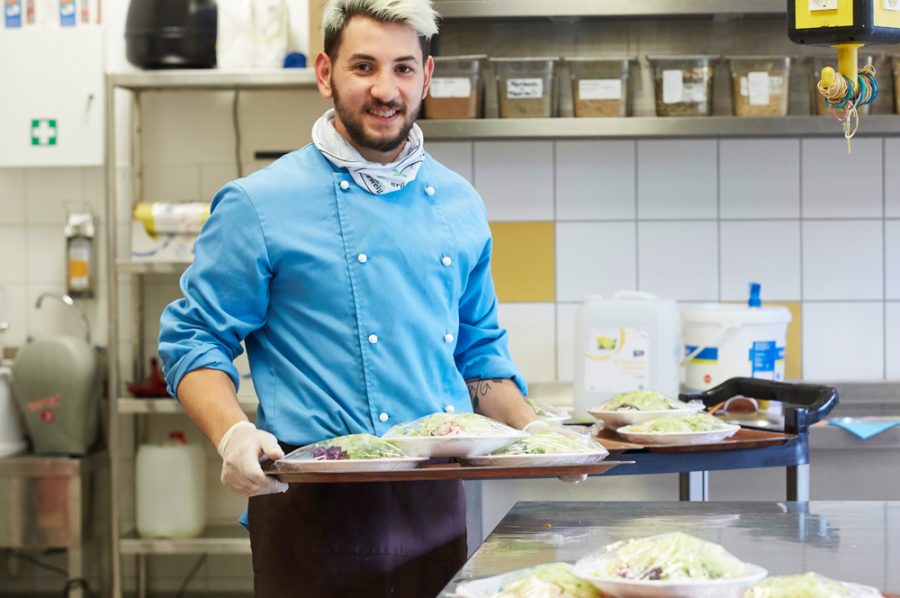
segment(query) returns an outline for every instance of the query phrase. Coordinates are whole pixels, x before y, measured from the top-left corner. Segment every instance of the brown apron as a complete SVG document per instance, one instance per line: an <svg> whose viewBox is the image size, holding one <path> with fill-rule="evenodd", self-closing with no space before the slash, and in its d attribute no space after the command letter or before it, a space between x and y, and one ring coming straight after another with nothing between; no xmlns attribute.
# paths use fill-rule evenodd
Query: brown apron
<svg viewBox="0 0 900 598"><path fill-rule="evenodd" d="M322 598L355 596L429 598L437 595L463 565L467 557L465 502L461 481L413 482L341 484L292 484L286 493L253 497L248 504L255 592L256 598Z"/></svg>

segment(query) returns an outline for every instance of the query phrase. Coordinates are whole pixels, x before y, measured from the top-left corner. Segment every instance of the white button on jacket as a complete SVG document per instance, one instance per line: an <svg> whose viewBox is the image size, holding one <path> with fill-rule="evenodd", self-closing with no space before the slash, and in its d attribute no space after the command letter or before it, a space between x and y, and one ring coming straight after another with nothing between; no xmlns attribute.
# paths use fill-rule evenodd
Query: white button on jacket
<svg viewBox="0 0 900 598"><path fill-rule="evenodd" d="M358 262L363 264L367 262L368 258L366 254L364 253L360 253L357 258Z"/></svg>
<svg viewBox="0 0 900 598"><path fill-rule="evenodd" d="M382 412L379 416L379 420L383 423L387 422L389 418L388 414L384 412Z"/></svg>
<svg viewBox="0 0 900 598"><path fill-rule="evenodd" d="M339 184L340 188L345 191L349 190L350 186L350 183L346 180L341 180Z"/></svg>
<svg viewBox="0 0 900 598"><path fill-rule="evenodd" d="M448 405L443 409L448 413L454 413L455 411L455 407L452 405Z"/></svg>
<svg viewBox="0 0 900 598"><path fill-rule="evenodd" d="M429 186L425 187L425 193L430 196L434 195L436 191L434 187L432 186Z"/></svg>
<svg viewBox="0 0 900 598"><path fill-rule="evenodd" d="M445 342L450 343L454 341L454 335L450 333L444 334L444 338Z"/></svg>
<svg viewBox="0 0 900 598"><path fill-rule="evenodd" d="M452 259L448 256L444 256L441 261L441 263L445 266L450 266L452 263Z"/></svg>
<svg viewBox="0 0 900 598"><path fill-rule="evenodd" d="M379 339L378 339L377 335L373 334L370 334L368 338L368 343L373 344L377 343Z"/></svg>

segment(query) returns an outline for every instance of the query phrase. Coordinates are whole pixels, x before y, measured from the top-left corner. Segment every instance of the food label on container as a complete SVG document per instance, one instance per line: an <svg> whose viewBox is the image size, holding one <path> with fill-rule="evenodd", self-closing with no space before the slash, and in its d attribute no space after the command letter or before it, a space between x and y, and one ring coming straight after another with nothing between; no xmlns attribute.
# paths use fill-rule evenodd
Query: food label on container
<svg viewBox="0 0 900 598"><path fill-rule="evenodd" d="M780 374L776 372L776 363L785 359L785 348L777 346L776 341L772 340L767 340L763 341L754 341L750 348L748 358L751 364L752 377L757 378L780 379Z"/></svg>
<svg viewBox="0 0 900 598"><path fill-rule="evenodd" d="M679 103L684 101L685 89L682 70L664 70L662 75L663 85L663 103L668 104Z"/></svg>
<svg viewBox="0 0 900 598"><path fill-rule="evenodd" d="M747 77L748 81L748 92L750 105L769 105L770 87L769 76L767 72L750 72Z"/></svg>
<svg viewBox="0 0 900 598"><path fill-rule="evenodd" d="M684 85L684 94L682 102L702 103L706 102L707 98L706 90L707 88L704 82L693 83Z"/></svg>
<svg viewBox="0 0 900 598"><path fill-rule="evenodd" d="M506 84L506 93L508 99L534 99L543 97L543 79L539 78L517 78L515 79L507 79Z"/></svg>
<svg viewBox="0 0 900 598"><path fill-rule="evenodd" d="M884 9L891 11L900 11L900 0L884 0Z"/></svg>
<svg viewBox="0 0 900 598"><path fill-rule="evenodd" d="M649 336L645 331L631 328L592 329L586 340L584 357L585 362L584 377L585 389L590 392L602 391L621 392L646 388L649 382L649 361L650 347Z"/></svg>
<svg viewBox="0 0 900 598"><path fill-rule="evenodd" d="M809 0L809 10L811 11L838 10L838 0Z"/></svg>
<svg viewBox="0 0 900 598"><path fill-rule="evenodd" d="M584 100L622 100L623 88L621 79L592 79L588 80L578 80L578 91L579 99Z"/></svg>
<svg viewBox="0 0 900 598"><path fill-rule="evenodd" d="M472 96L472 88L471 79L466 77L437 77L432 79L429 94L432 98L467 98Z"/></svg>
<svg viewBox="0 0 900 598"><path fill-rule="evenodd" d="M784 77L780 76L768 76L768 93L770 96L775 95L781 95L784 83ZM750 85L747 77L740 77L740 95L746 97L750 95Z"/></svg>

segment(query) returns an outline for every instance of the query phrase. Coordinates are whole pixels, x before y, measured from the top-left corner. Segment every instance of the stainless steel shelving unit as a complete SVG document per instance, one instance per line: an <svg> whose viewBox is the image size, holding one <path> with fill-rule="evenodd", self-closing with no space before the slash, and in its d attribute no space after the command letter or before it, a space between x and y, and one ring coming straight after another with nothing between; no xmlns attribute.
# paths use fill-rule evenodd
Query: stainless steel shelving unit
<svg viewBox="0 0 900 598"><path fill-rule="evenodd" d="M118 412L120 415L149 414L180 414L184 412L179 402L171 398L141 399L126 397L121 397L117 400L118 404ZM239 403L242 409L247 413L254 413L258 405L258 401L239 397Z"/></svg>
<svg viewBox="0 0 900 598"><path fill-rule="evenodd" d="M444 19L465 18L604 17L633 17L707 15L773 14L786 14L786 3L782 0L557 0L550 2L539 0L437 0L434 5Z"/></svg>

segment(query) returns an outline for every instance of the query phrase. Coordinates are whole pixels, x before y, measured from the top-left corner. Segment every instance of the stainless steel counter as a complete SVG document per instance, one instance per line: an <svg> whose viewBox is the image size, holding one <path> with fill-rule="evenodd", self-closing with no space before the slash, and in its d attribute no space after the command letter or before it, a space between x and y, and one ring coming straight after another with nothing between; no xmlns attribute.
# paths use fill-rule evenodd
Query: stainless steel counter
<svg viewBox="0 0 900 598"><path fill-rule="evenodd" d="M876 586L885 591L900 592L900 502L813 502L806 503L759 502L695 503L656 502L644 503L522 502L514 507L439 596L451 597L461 581L495 575L547 562L573 561L614 541L671 531L683 531L720 544L741 559L765 567L771 576L816 571L834 578Z"/></svg>

